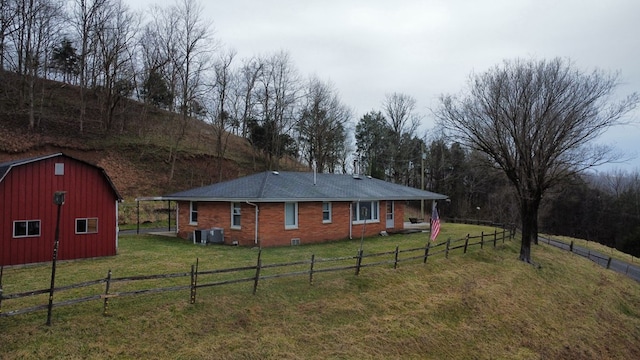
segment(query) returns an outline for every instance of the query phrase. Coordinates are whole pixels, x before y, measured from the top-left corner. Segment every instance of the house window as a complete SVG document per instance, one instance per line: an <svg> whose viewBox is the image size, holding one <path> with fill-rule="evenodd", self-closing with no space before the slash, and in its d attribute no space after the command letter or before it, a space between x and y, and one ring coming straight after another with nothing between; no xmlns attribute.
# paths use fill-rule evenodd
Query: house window
<svg viewBox="0 0 640 360"><path fill-rule="evenodd" d="M353 222L375 221L379 221L379 205L378 201L361 201L359 202L354 202L352 210L353 218Z"/></svg>
<svg viewBox="0 0 640 360"><path fill-rule="evenodd" d="M231 204L231 227L234 228L240 228L241 226L241 203L237 202L235 202Z"/></svg>
<svg viewBox="0 0 640 360"><path fill-rule="evenodd" d="M332 219L331 212L332 214L332 210L331 203L329 202L323 202L322 206L323 210L323 215L322 213L323 219L323 223L331 223Z"/></svg>
<svg viewBox="0 0 640 360"><path fill-rule="evenodd" d="M60 176L64 175L64 163L55 163L54 168L54 175L56 176Z"/></svg>
<svg viewBox="0 0 640 360"><path fill-rule="evenodd" d="M25 220L21 221L13 221L13 238L28 237L35 237L40 236L40 220Z"/></svg>
<svg viewBox="0 0 640 360"><path fill-rule="evenodd" d="M197 224L198 220L198 203L196 202L190 202L190 224Z"/></svg>
<svg viewBox="0 0 640 360"><path fill-rule="evenodd" d="M96 218L80 218L76 219L76 234L84 234L97 233L98 231L98 219Z"/></svg>
<svg viewBox="0 0 640 360"><path fill-rule="evenodd" d="M293 202L285 203L285 229L298 229L298 203Z"/></svg>

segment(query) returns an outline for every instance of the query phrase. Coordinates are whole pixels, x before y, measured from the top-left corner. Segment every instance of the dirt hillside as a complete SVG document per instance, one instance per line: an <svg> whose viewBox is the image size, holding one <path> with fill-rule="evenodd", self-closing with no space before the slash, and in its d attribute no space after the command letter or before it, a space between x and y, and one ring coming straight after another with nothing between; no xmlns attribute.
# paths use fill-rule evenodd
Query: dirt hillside
<svg viewBox="0 0 640 360"><path fill-rule="evenodd" d="M263 161L255 153L246 139L230 134L223 160L214 155L216 140L211 125L196 119L190 119L183 138L176 140L181 132L181 121L175 114L128 99L122 99L107 127L102 93L89 91L85 119L80 132L80 115L79 88L52 81L38 81L36 87L42 92L34 108L35 128L29 130L29 117L30 107L21 98L22 79L16 75L4 72L0 77L0 162L61 152L97 165L105 169L120 193L127 199L143 196L155 196L213 183L265 170ZM171 156L178 148L173 174ZM284 168L301 168L294 162L288 162Z"/></svg>

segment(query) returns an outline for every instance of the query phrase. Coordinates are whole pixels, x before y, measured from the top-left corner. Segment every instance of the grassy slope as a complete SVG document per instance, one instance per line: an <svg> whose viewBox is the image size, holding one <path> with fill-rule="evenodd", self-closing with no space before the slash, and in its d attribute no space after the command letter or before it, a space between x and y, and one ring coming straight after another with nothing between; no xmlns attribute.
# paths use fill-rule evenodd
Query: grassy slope
<svg viewBox="0 0 640 360"><path fill-rule="evenodd" d="M328 359L446 358L593 359L613 358L628 359L640 357L640 286L635 282L584 259L545 245L535 246L533 256L543 266L538 269L516 261L519 243L515 241L497 247L475 248L465 256L458 251L447 259L440 255L430 258L426 266L419 262L403 263L395 270L389 267L368 267L355 277L351 271L317 274L312 287L305 276L261 281L257 294L251 295L251 283L201 289L195 305L188 305L188 291L112 299L109 318L101 316L101 302L54 309L53 327L45 327L46 312L0 319L0 352L3 358L134 358ZM201 248L177 239L141 236L122 238L119 256L106 259L76 261L59 264L57 285L104 277L108 269L112 269L115 277L122 276L186 271L199 258L201 270L256 264L256 249L212 246ZM337 243L263 250L263 264L309 258L312 253L319 257L354 255L361 241L356 239ZM47 287L50 267L44 266L5 269L5 292L9 293ZM425 235L415 234L366 239L364 250L369 253L424 245ZM444 224L440 239L455 238L489 229L463 225ZM2 310L10 310L10 301L5 301ZM45 295L37 303L47 303Z"/></svg>

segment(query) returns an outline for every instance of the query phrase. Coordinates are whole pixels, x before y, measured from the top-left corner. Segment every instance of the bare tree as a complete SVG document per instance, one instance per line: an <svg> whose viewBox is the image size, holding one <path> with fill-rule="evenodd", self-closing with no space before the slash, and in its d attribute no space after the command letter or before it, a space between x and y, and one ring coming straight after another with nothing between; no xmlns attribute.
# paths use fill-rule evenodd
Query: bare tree
<svg viewBox="0 0 640 360"><path fill-rule="evenodd" d="M386 96L383 102L383 110L386 116L386 119L391 130L392 143L398 145L390 147L391 153L391 162L392 168L388 169L389 175L396 183L400 181L407 167L408 159L403 158L401 150L403 139L412 139L419 122L419 117L415 114L416 104L416 100L412 97L408 95L399 93L393 93Z"/></svg>
<svg viewBox="0 0 640 360"><path fill-rule="evenodd" d="M237 109L242 112L237 117L241 123L241 136L246 138L248 135L248 125L250 120L255 117L255 110L257 99L255 92L258 81L263 74L264 66L264 61L260 58L254 57L245 60L239 71L239 82L237 90L238 92L237 99L242 106Z"/></svg>
<svg viewBox="0 0 640 360"><path fill-rule="evenodd" d="M18 17L18 5L17 0L0 0L0 70L5 70L6 61L9 54L7 50L9 38L13 32L19 29L16 25L16 21Z"/></svg>
<svg viewBox="0 0 640 360"><path fill-rule="evenodd" d="M298 74L292 64L288 53L281 51L267 59L260 80L260 89L256 91L259 109L257 114L260 118L261 125L266 131L267 140L263 149L267 157L267 168L278 170L279 160L285 151L286 142L291 139L289 134L295 125L295 116L296 106L298 102L299 82Z"/></svg>
<svg viewBox="0 0 640 360"><path fill-rule="evenodd" d="M237 106L235 89L237 88L234 74L231 67L236 52L232 50L221 54L214 64L214 79L213 84L209 85L209 93L212 98L208 105L208 119L213 129L216 140L216 156L218 160L218 181L222 181L224 156L226 151L229 137L237 119Z"/></svg>
<svg viewBox="0 0 640 360"><path fill-rule="evenodd" d="M209 69L211 62L210 54L213 52L215 44L212 37L212 24L202 18L202 6L194 0L178 0L176 6L170 8L167 15L177 20L175 31L175 55L172 59L177 75L179 91L177 92L179 104L179 126L174 138L173 155L169 179L173 178L177 156L178 147L185 135L190 117L196 113L197 104L201 102L203 87L203 75Z"/></svg>
<svg viewBox="0 0 640 360"><path fill-rule="evenodd" d="M105 4L99 12L99 19L96 24L96 39L98 72L101 84L99 94L101 102L102 124L105 129L110 130L112 126L116 109L123 99L129 96L133 90L133 77L132 48L137 27L134 14L129 9L121 0L111 0L111 3Z"/></svg>
<svg viewBox="0 0 640 360"><path fill-rule="evenodd" d="M16 2L17 15L14 19L15 30L11 35L15 49L16 65L15 71L21 75L21 83L19 89L21 101L26 107L29 129L34 129L36 123L35 119L36 113L36 84L39 76L46 76L48 56L48 52L55 40L62 13L60 4L50 0L34 0Z"/></svg>
<svg viewBox="0 0 640 360"><path fill-rule="evenodd" d="M297 128L300 139L302 155L310 168L315 161L318 171L335 172L340 164L347 136L347 124L351 117L351 111L339 101L337 93L329 83L322 81L313 76L308 83L305 96L305 101Z"/></svg>
<svg viewBox="0 0 640 360"><path fill-rule="evenodd" d="M79 56L80 98L79 129L81 133L84 131L84 126L86 111L86 93L88 86L88 72L93 68L89 66L89 60L92 58L91 53L94 48L94 37L99 13L109 0L74 0L74 16L73 14L74 23L80 44Z"/></svg>
<svg viewBox="0 0 640 360"><path fill-rule="evenodd" d="M538 240L538 211L545 192L577 172L613 160L612 148L594 145L594 141L609 128L621 123L624 116L636 106L639 97L635 93L617 103L611 99L617 84L617 75L606 74L601 71L586 73L575 69L570 61L557 58L549 61L521 60L505 61L502 66L497 66L480 75L470 76L468 92L458 97L449 95L441 97L441 105L437 113L440 123L452 137L473 149L486 153L496 167L503 171L513 186L517 195L522 229L520 260L531 263L531 243Z"/></svg>

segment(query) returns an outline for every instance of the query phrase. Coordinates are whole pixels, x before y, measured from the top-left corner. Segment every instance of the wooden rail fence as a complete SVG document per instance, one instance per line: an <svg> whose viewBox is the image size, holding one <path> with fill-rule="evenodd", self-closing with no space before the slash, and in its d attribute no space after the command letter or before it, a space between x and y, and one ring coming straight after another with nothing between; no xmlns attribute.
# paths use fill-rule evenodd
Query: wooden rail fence
<svg viewBox="0 0 640 360"><path fill-rule="evenodd" d="M193 305L196 301L198 289L247 282L253 283L253 295L257 292L260 281L285 277L302 276L308 277L309 284L313 285L315 274L351 270L358 276L362 268L377 266L392 265L395 270L399 263L420 260L426 265L428 258L442 253L446 259L455 249L463 249L463 253L467 252L469 247L479 245L481 249L488 243L496 247L498 242L504 243L507 239L512 240L515 234L512 229L496 230L492 233L485 233L475 236L467 234L464 238L437 243L428 242L422 247L403 249L396 246L394 250L377 253L365 254L360 250L353 256L330 258L319 258L314 255L309 259L284 263L262 264L262 250L258 251L257 264L250 266L200 271L198 258L189 272L121 277L114 277L110 269L105 278L65 286L55 287L54 293L100 285L104 285L104 291L86 296L52 303L54 307L68 306L90 301L103 300L103 316L108 314L110 300L119 297L133 296L174 291L190 290L189 302ZM40 311L48 308L48 304L22 308L3 312L2 305L4 301L21 299L51 292L50 288L11 294L4 294L2 288L3 269L0 268L0 318ZM144 281L184 278L190 278L189 284L127 290L128 291L113 291L114 284L123 283L140 283ZM226 273L230 277L204 282L199 280ZM296 271L286 271L293 267Z"/></svg>

